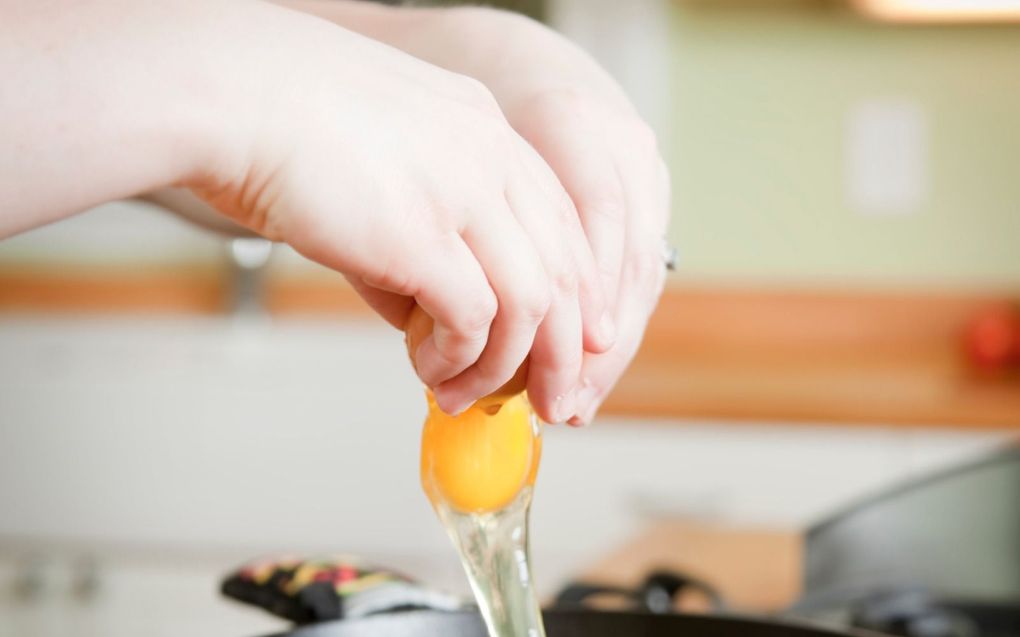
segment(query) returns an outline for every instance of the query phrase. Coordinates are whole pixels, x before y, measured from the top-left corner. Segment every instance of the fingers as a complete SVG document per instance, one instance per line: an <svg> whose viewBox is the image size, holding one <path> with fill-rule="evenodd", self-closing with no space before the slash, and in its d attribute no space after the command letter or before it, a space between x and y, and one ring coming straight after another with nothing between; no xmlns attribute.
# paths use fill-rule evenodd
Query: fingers
<svg viewBox="0 0 1020 637"><path fill-rule="evenodd" d="M395 274L388 274L385 270L363 278L367 285L414 299L434 320L433 333L422 342L413 354L418 375L427 386L434 387L458 374L475 362L484 349L497 307L496 298L482 269L475 257L457 233L450 233L439 238L423 240L413 244L409 242L403 246L404 254L394 255L388 269Z"/></svg>
<svg viewBox="0 0 1020 637"><path fill-rule="evenodd" d="M668 176L656 154L647 152L632 155L626 165L620 164L619 171L626 185L627 225L626 248L618 291L616 311L618 339L613 349L602 355L586 355L582 366L580 387L578 391L576 416L567 421L574 425L590 423L605 397L622 375L637 351L643 336L647 322L656 305L663 288L666 271L661 255L661 244L669 214L669 191Z"/></svg>
<svg viewBox="0 0 1020 637"><path fill-rule="evenodd" d="M580 282L582 277L577 255L567 237L571 227L562 219L564 212L550 209L550 200L555 207L557 201L538 189L528 179L512 184L507 193L508 203L534 243L549 283L550 301L549 309L537 330L531 353L528 382L529 398L540 417L549 422L563 422L574 413L573 395L578 382L584 341ZM592 305L604 304L599 281L590 260L585 293L590 295L587 302ZM573 230L583 242L578 225ZM600 316L604 309L599 305L596 310Z"/></svg>
<svg viewBox="0 0 1020 637"><path fill-rule="evenodd" d="M608 307L612 309L615 304L623 258L626 231L624 191L603 130L588 124L586 120L575 113L573 117L564 117L557 120L556 125L548 125L526 136L547 162L573 201L603 284Z"/></svg>
<svg viewBox="0 0 1020 637"><path fill-rule="evenodd" d="M482 224L468 225L461 234L483 268L496 297L499 309L492 323L487 345L474 365L436 387L436 400L444 410L455 414L508 381L530 351L529 394L539 416L550 422L563 422L575 412L573 397L579 377L583 347L595 352L608 350L616 336L612 318L607 310L602 283L574 209L548 166L521 140L521 149L524 165L519 175L511 178L506 190L507 214L487 215Z"/></svg>
<svg viewBox="0 0 1020 637"><path fill-rule="evenodd" d="M655 308L662 286L640 273L646 266L624 267L620 283L620 296L616 311L619 334L614 348L605 354L585 354L580 373L580 381L577 391L575 415L567 421L570 425L579 426L591 423L609 392L620 378L641 345L648 320Z"/></svg>
<svg viewBox="0 0 1020 637"><path fill-rule="evenodd" d="M582 364L580 384L577 391L575 411L576 415L567 420L568 424L575 426L582 426L591 423L603 401L625 371L637 352L644 334L647 318L650 314L647 304L638 303L635 296L623 289L630 287L631 282L621 282L621 301L618 311L620 336L615 346L608 352L601 354L586 353Z"/></svg>
<svg viewBox="0 0 1020 637"><path fill-rule="evenodd" d="M483 268L498 300L498 311L491 328L487 345L475 364L459 375L436 388L435 395L439 406L448 413L460 413L479 398L494 392L513 376L531 350L539 325L545 317L550 303L550 290L544 266L531 240L505 204L502 211L464 229L462 236Z"/></svg>
<svg viewBox="0 0 1020 637"><path fill-rule="evenodd" d="M291 234L305 256L345 274L365 300L390 323L403 330L408 313L415 302L434 319L433 332L411 353L416 371L426 385L433 387L458 374L476 361L484 348L497 307L497 301L481 266L455 229L437 230L429 225L400 227L386 232L368 231L367 225L342 230L323 224L305 223Z"/></svg>
<svg viewBox="0 0 1020 637"><path fill-rule="evenodd" d="M605 352L612 347L616 338L616 328L612 309L591 250L575 212L572 211L568 221L567 247L578 267L578 300L582 324L582 344L585 351L595 353Z"/></svg>
<svg viewBox="0 0 1020 637"><path fill-rule="evenodd" d="M551 423L564 422L577 411L576 394L583 357L581 342L581 318L576 299L562 291L554 292L548 314L538 330L531 353L527 387L529 399L540 418Z"/></svg>
<svg viewBox="0 0 1020 637"><path fill-rule="evenodd" d="M403 329L407 321L408 315L415 304L414 298L382 290L369 286L356 276L344 275L354 289L369 305L373 309L389 323L398 329Z"/></svg>
<svg viewBox="0 0 1020 637"><path fill-rule="evenodd" d="M537 152L521 139L525 171L520 180L511 184L508 195L515 213L535 240L554 285L559 281L562 287L575 287L582 320L583 347L588 351L601 352L611 347L615 339L615 327L594 259L573 205L554 173Z"/></svg>

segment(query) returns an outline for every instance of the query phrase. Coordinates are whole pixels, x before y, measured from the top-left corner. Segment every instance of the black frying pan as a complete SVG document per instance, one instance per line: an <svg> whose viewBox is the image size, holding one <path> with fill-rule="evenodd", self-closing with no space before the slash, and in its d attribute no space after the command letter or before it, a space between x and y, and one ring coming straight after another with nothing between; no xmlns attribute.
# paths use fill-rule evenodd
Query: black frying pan
<svg viewBox="0 0 1020 637"><path fill-rule="evenodd" d="M785 624L743 619L688 615L659 615L640 612L615 612L580 609L553 609L545 612L545 623L548 637L846 637L847 634L799 625ZM467 612L413 611L357 619L322 623L300 628L279 637L487 637L479 614Z"/></svg>

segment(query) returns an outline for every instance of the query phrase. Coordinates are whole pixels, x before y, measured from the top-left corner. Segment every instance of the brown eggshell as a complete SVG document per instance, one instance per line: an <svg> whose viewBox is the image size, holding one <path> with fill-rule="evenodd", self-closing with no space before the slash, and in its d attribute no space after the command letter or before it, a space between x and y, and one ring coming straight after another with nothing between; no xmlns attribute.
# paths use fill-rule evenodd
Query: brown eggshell
<svg viewBox="0 0 1020 637"><path fill-rule="evenodd" d="M416 305L410 313L404 328L405 334L405 342L412 365L417 369L414 355L420 345L433 331L433 319L420 306ZM489 402L493 399L502 400L520 393L526 389L528 361L526 359L512 378L504 385L483 400Z"/></svg>

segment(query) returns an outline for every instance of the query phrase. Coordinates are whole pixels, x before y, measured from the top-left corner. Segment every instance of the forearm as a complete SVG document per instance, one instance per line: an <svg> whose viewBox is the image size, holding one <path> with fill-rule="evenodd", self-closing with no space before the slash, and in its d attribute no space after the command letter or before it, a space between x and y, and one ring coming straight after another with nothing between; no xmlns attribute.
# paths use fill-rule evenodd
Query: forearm
<svg viewBox="0 0 1020 637"><path fill-rule="evenodd" d="M494 94L506 111L539 95L558 92L583 94L597 91L602 98L623 109L630 108L628 99L612 79L581 49L552 30L524 16L508 11L477 6L441 7L395 7L354 0L272 0L279 5L321 17L356 32L404 51L429 63L481 81Z"/></svg>
<svg viewBox="0 0 1020 637"><path fill-rule="evenodd" d="M0 77L4 77L0 105L0 238L55 220L103 202L173 184L198 184L222 160L225 131L214 113L227 104L222 72L226 59L221 33L229 27L230 10L238 5L216 2L145 2L134 0L46 0L8 0L0 2L5 34L0 40Z"/></svg>

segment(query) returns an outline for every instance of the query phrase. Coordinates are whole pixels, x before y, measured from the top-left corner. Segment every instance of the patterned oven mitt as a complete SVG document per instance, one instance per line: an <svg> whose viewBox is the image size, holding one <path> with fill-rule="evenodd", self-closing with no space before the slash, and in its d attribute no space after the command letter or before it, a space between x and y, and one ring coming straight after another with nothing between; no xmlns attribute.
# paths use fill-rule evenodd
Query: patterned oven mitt
<svg viewBox="0 0 1020 637"><path fill-rule="evenodd" d="M387 612L418 609L455 610L465 606L460 598L424 587L407 577L390 571L367 566L350 557L304 560L292 557L254 561L233 573L223 581L221 590L227 597L262 608L273 614L299 624L306 624Z"/></svg>

